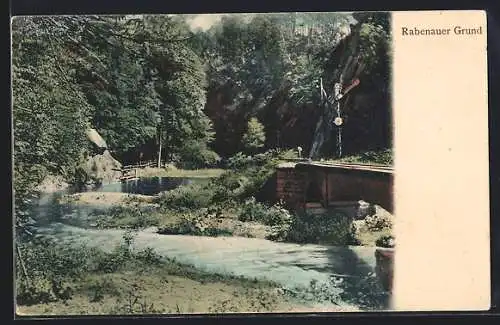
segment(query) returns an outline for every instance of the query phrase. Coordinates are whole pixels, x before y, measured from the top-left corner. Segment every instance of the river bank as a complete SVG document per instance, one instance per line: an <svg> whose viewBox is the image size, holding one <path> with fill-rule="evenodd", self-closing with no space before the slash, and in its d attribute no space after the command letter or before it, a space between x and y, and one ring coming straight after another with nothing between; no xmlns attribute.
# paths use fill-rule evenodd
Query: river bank
<svg viewBox="0 0 500 325"><path fill-rule="evenodd" d="M108 243L106 252L99 249L100 245L88 246L68 245L67 241L56 240L51 243L57 250L58 259L64 258L73 267L71 271L55 264L53 259L48 259L47 251L32 246L24 247L25 254L35 253L44 265L38 265L48 270L48 278L42 280L36 276L36 270L29 269L30 280L34 286L29 292L23 290L23 283L17 284L21 291L18 295L17 314L22 315L88 315L151 314L212 313L229 312L286 312L308 307L307 305L287 296L279 284L267 280L244 277L204 270L179 262L175 259L164 257L140 243L133 248L128 247L122 244L109 249L113 245ZM55 285L60 288L56 293L53 289ZM332 310L341 311L340 307Z"/></svg>
<svg viewBox="0 0 500 325"><path fill-rule="evenodd" d="M126 238L133 239L129 246L136 251L148 249L167 261L173 259L184 265L180 268L203 275L194 279L183 272L177 273L167 268L162 271L143 265L139 268L124 268L110 272L90 272L82 278L70 278L73 287L80 288L96 281L113 282L118 295L105 294L98 303L86 291L74 290L71 299L41 302L32 305L20 304L20 313L65 314L95 313L100 314L116 314L118 308L125 308L123 300L127 290L123 285L128 279L137 284L139 299L154 299L156 311L167 313L327 311L384 310L384 294L380 289L374 276L375 263L374 250L375 231L370 225L380 225L376 219L357 226L358 234L369 233L373 235L366 246L330 246L267 240L286 225L291 214L279 206L268 207L252 199L237 203L223 183L209 182L203 177L195 178L197 182L182 178L166 184L161 178L146 184L167 188L153 196L119 191L137 191L140 181L133 187L113 185L93 192L65 193L53 199L47 199L39 211L40 216L45 215L47 220L36 228L36 238L52 239L61 247L78 247L82 245L97 248L110 254ZM227 198L224 202L213 200L222 189ZM333 227L342 227L340 235L349 234L351 230L341 223ZM207 281L215 274L219 274L216 281ZM310 235L319 234L311 227ZM376 231L388 231L385 226ZM145 268L158 271L150 273ZM304 233L297 227L296 232ZM171 286L163 285L163 280ZM215 299L205 299L213 295ZM165 281L160 274L167 276Z"/></svg>
<svg viewBox="0 0 500 325"><path fill-rule="evenodd" d="M274 283L271 287L284 289L279 296L282 302L304 309L321 306L336 310L340 309L352 310L356 309L371 310L383 309L384 297L373 274L375 266L374 248L365 247L331 247L320 245L306 245L279 243L261 239L234 237L208 237L177 235L159 235L153 228L135 232L130 248L135 252L150 250L159 256L186 266L192 271L180 272L186 276L193 272L203 275L202 279L213 278L215 274L221 274L215 278L222 282L241 278L243 282L249 281L260 287ZM116 229L87 229L61 224L55 224L39 229L38 234L46 238L51 238L57 247L80 247L97 248L108 254L113 254L115 248L122 242L126 232ZM266 300L266 295L275 295L274 291L264 291L261 298ZM151 268L147 264L141 263L143 271ZM238 311L247 312L243 308Z"/></svg>

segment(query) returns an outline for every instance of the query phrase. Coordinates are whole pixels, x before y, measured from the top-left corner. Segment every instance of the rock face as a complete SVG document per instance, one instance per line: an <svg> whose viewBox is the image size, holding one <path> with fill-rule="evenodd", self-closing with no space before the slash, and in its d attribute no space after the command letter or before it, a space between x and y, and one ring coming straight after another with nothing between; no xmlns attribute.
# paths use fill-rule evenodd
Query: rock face
<svg viewBox="0 0 500 325"><path fill-rule="evenodd" d="M120 171L122 164L114 158L108 150L104 150L103 154L99 154L88 158L85 164L85 170L93 183L101 184L106 183L111 183L117 181L121 175Z"/></svg>
<svg viewBox="0 0 500 325"><path fill-rule="evenodd" d="M95 129L88 129L86 132L87 138L99 148L103 149L107 149L108 148L106 143L105 141Z"/></svg>
<svg viewBox="0 0 500 325"><path fill-rule="evenodd" d="M51 193L63 190L69 187L69 184L65 181L63 177L61 176L60 176L49 175L44 178L42 182L38 185L37 190L44 193Z"/></svg>
<svg viewBox="0 0 500 325"><path fill-rule="evenodd" d="M121 175L120 171L122 164L112 156L108 149L106 142L95 129L88 129L86 133L88 138L99 150L99 154L89 157L86 162L84 168L92 183L96 184L109 183L117 181Z"/></svg>

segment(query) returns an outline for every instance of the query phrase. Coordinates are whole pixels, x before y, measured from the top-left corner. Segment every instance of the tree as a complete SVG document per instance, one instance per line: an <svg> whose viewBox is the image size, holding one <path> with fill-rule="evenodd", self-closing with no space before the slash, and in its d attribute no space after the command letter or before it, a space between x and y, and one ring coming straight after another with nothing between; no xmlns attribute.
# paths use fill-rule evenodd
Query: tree
<svg viewBox="0 0 500 325"><path fill-rule="evenodd" d="M86 101L85 97L74 81L74 74L68 61L69 45L76 46L68 35L68 30L53 22L50 18L28 17L16 17L12 24L13 73L12 78L13 128L13 153L14 157L13 176L16 222L20 230L29 213L32 200L37 194L37 186L48 174L61 175L71 183L78 182L80 164L88 150L85 132L89 124L92 108ZM85 53L82 58L90 59Z"/></svg>
<svg viewBox="0 0 500 325"><path fill-rule="evenodd" d="M265 137L264 126L259 122L257 118L253 117L248 122L247 126L247 130L242 139L242 143L244 147L249 153L253 153L264 146L265 141Z"/></svg>

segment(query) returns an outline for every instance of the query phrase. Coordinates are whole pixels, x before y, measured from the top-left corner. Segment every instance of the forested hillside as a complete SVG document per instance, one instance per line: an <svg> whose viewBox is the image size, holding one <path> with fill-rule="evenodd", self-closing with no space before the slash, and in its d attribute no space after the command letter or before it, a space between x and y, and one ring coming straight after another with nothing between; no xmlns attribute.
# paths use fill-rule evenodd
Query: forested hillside
<svg viewBox="0 0 500 325"><path fill-rule="evenodd" d="M13 167L15 226L16 313L38 315L198 313L296 311L315 303L340 311L385 308L387 293L379 287L374 271L353 250L352 245L393 247L392 216L373 202L363 202L360 194L353 194L353 211L363 211L365 219L347 215L351 208L330 206L330 192L313 199L325 209L296 209L311 198L308 193L315 183L292 175L289 180L275 174L283 162L293 167L298 159L391 164L392 158L392 138L390 62L390 14L379 13L286 13L270 14L172 15L15 17L12 21ZM347 272L340 282L332 275L344 273L344 261L363 261L363 266L354 269L372 270L369 274ZM320 249L314 255L295 244L338 246L339 251ZM300 194L293 197L299 204L282 199L300 187ZM376 192L379 186L356 184ZM264 244L269 255L258 256ZM319 265L317 271L298 266Z"/></svg>
<svg viewBox="0 0 500 325"><path fill-rule="evenodd" d="M184 169L211 166L242 151L251 154L274 148L292 148L300 145L307 152L312 143L317 122L322 113L320 93L320 78L329 93L335 82L351 32L357 30L359 40L354 49L365 66L359 78L361 84L352 91L343 107L346 124L344 128L345 153L391 148L389 44L389 14L286 13L254 15L227 15L208 29L192 29L186 16L98 16L16 17L12 26L13 72L14 182L17 204L21 204L46 174L62 175L70 182L78 182L83 176L81 165L84 158L95 153L84 135L87 128L95 128L106 141L113 156L124 163L133 163L139 160L157 159L160 138L163 146L162 161L175 163ZM327 157L334 155L333 146L327 145L323 155Z"/></svg>

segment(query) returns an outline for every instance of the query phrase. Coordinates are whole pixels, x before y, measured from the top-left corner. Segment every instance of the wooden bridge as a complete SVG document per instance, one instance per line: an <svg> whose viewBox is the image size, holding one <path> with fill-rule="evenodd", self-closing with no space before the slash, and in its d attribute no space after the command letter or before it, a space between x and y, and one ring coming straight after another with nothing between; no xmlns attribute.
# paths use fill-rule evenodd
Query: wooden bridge
<svg viewBox="0 0 500 325"><path fill-rule="evenodd" d="M146 162L140 163L139 164L123 166L121 169L114 169L121 172L122 174L120 177L120 181L124 182L126 181L135 180L139 178L138 175L138 170L143 168L152 167L156 166L157 163L154 161L150 161Z"/></svg>

